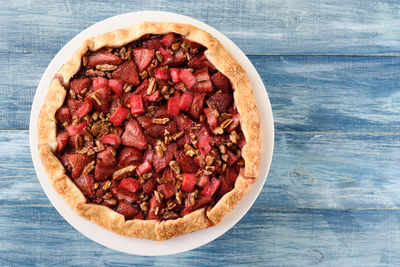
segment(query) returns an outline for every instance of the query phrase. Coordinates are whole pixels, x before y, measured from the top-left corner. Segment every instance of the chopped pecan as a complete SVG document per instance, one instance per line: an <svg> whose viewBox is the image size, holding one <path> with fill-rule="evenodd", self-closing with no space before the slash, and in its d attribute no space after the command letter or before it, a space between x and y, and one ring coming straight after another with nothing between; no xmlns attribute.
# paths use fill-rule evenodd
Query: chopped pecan
<svg viewBox="0 0 400 267"><path fill-rule="evenodd" d="M148 95L150 95L154 93L156 89L156 83L155 78L150 78L149 80L149 84L146 92L147 92Z"/></svg>
<svg viewBox="0 0 400 267"><path fill-rule="evenodd" d="M111 182L112 181L108 180L103 184L102 189L103 190L108 190L106 189L110 188L111 184Z"/></svg>
<svg viewBox="0 0 400 267"><path fill-rule="evenodd" d="M93 161L91 162L85 166L83 170L83 174L87 174L91 172L93 169L94 171L95 165L95 161Z"/></svg>
<svg viewBox="0 0 400 267"><path fill-rule="evenodd" d="M133 172L138 167L134 165L130 165L128 166L118 170L113 173L113 179L119 180L127 176Z"/></svg>
<svg viewBox="0 0 400 267"><path fill-rule="evenodd" d="M166 124L169 120L169 118L153 118L152 122L155 124Z"/></svg>
<svg viewBox="0 0 400 267"><path fill-rule="evenodd" d="M179 174L181 170L181 169L177 161L173 160L169 162L169 165L173 171L177 174Z"/></svg>
<svg viewBox="0 0 400 267"><path fill-rule="evenodd" d="M102 64L100 65L96 65L96 69L102 71L112 71L118 68L117 67L116 65L106 64Z"/></svg>

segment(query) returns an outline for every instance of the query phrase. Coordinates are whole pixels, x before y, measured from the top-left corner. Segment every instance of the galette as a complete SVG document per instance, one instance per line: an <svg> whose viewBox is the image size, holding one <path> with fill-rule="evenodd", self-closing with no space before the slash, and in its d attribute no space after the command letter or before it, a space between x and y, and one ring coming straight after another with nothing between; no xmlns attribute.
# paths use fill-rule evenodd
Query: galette
<svg viewBox="0 0 400 267"><path fill-rule="evenodd" d="M260 160L261 134L259 116L251 86L245 71L219 41L208 33L191 25L174 23L145 22L130 27L103 34L87 40L60 69L52 80L38 119L38 147L42 164L53 187L77 214L111 231L125 236L155 240L165 240L184 234L207 228L220 223L248 192L258 175Z"/></svg>

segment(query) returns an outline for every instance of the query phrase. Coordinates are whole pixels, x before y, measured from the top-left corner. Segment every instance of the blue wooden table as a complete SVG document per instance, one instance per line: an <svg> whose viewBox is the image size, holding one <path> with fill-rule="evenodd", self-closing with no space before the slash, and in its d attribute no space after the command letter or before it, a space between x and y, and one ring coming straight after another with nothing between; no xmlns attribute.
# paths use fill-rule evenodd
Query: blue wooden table
<svg viewBox="0 0 400 267"><path fill-rule="evenodd" d="M128 1L1 1L0 17L0 266L123 266L132 264L162 266L190 266L201 265L230 266L234 265L267 266L400 266L400 4L398 0L378 1L347 1L343 0L317 1L276 0L270 1L239 0L197 1L186 3L179 1L142 1L135 3ZM176 12L196 18L218 29L234 41L248 56L264 81L271 101L275 119L275 151L268 179L259 197L247 215L232 229L214 241L197 249L177 255L158 257L140 257L116 252L91 241L71 227L55 210L42 190L34 171L29 150L28 129L30 108L37 85L45 69L58 50L74 36L94 23L114 15L140 10L160 10Z"/></svg>

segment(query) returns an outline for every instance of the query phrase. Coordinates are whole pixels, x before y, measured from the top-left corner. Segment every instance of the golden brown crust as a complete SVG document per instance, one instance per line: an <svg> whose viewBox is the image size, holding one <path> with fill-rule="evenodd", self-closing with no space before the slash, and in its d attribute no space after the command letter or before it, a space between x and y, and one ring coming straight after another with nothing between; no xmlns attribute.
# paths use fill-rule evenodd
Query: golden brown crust
<svg viewBox="0 0 400 267"><path fill-rule="evenodd" d="M56 121L55 114L57 110L63 103L65 98L66 92L64 88L61 84L59 80L53 79L51 83L46 97L42 107L40 111L37 123L38 137L38 142L39 146L44 145L48 145L52 151L55 151L57 143L56 140Z"/></svg>
<svg viewBox="0 0 400 267"><path fill-rule="evenodd" d="M205 208L202 208L191 213L179 219L163 221L156 226L156 233L159 240L166 240L180 235L189 233L205 229L213 225L211 221L206 216Z"/></svg>
<svg viewBox="0 0 400 267"><path fill-rule="evenodd" d="M144 22L133 26L100 35L87 40L82 45L73 55L69 61L60 69L53 80L38 119L38 131L39 151L43 165L51 183L56 190L79 215L111 231L127 236L155 240L166 240L187 233L204 229L218 223L232 210L248 191L257 177L260 162L261 134L259 116L254 96L246 72L222 45L219 41L206 32L188 24ZM70 80L80 69L83 55L89 50L95 51L104 47L120 47L138 39L146 33L161 34L169 32L175 32L190 40L201 44L208 48L204 54L216 68L230 79L234 92L235 105L241 116L241 127L246 139L247 143L242 150L242 156L245 161L245 169L241 171L236 181L234 189L223 196L213 208L207 212L203 208L176 220L170 220L159 222L152 220L130 220L126 221L122 215L104 206L86 203L86 198L65 173L64 168L53 153L56 147L56 127L55 112L62 104L65 98L66 92L63 86L68 86Z"/></svg>
<svg viewBox="0 0 400 267"><path fill-rule="evenodd" d="M125 221L124 216L116 212L105 206L93 204L80 203L78 206L78 210L77 213L83 217L109 230L125 236L134 237L153 240L158 240L156 233L155 233L157 222L156 220L131 220Z"/></svg>

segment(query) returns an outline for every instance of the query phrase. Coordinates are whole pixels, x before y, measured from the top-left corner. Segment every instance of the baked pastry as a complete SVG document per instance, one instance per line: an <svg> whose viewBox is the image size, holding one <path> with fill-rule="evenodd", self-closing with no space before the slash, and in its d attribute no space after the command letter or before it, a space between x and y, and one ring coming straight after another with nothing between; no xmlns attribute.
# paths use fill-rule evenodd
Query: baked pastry
<svg viewBox="0 0 400 267"><path fill-rule="evenodd" d="M51 184L77 214L113 232L127 236L155 240L165 240L179 235L196 231L218 224L237 204L248 191L257 177L260 160L261 135L258 110L246 72L217 40L206 32L188 24L144 22L136 25L97 36L87 40L59 70L52 81L38 119L38 147L41 160Z"/></svg>

